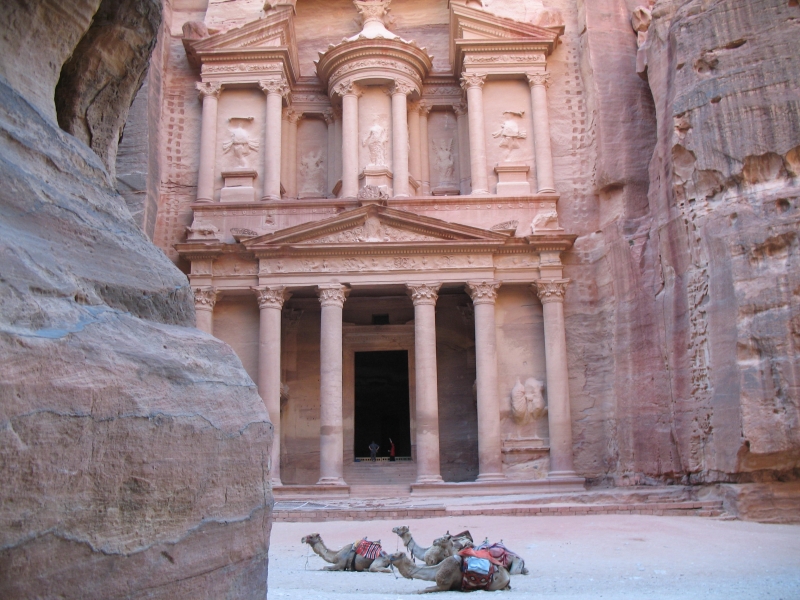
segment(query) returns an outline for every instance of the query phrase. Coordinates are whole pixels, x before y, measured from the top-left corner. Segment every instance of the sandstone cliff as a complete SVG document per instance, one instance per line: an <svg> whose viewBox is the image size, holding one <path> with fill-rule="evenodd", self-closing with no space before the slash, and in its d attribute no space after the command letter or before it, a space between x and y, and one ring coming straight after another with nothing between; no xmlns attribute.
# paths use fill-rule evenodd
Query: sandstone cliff
<svg viewBox="0 0 800 600"><path fill-rule="evenodd" d="M265 598L271 500L268 481L272 427L255 387L228 346L190 327L194 320L193 299L186 279L135 225L108 172L122 124L144 70L160 18L160 3L154 0L103 1L11 0L0 5L0 253L0 579L0 598ZM75 108L73 118L88 130L90 147L57 127L54 92L68 58L71 65L55 99Z"/></svg>

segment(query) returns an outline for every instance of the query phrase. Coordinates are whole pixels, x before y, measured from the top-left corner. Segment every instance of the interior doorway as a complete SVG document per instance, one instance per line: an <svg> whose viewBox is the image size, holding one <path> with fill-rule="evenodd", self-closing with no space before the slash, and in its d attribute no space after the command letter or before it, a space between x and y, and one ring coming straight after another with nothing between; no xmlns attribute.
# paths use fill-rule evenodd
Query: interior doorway
<svg viewBox="0 0 800 600"><path fill-rule="evenodd" d="M388 457L390 438L394 441L397 458L411 458L408 351L404 350L355 352L354 363L355 378L354 393L355 408L354 423L354 455L359 458L370 456L369 446L374 440L380 447L377 457Z"/></svg>

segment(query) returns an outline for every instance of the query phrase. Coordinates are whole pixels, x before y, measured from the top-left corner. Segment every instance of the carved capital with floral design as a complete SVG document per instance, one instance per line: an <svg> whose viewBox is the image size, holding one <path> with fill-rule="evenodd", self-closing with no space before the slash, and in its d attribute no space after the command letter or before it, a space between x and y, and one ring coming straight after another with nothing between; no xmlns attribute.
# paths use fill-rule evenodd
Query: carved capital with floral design
<svg viewBox="0 0 800 600"><path fill-rule="evenodd" d="M478 282L467 282L465 289L473 301L473 305L486 304L495 304L497 296L497 291L502 283L495 281L480 281Z"/></svg>
<svg viewBox="0 0 800 600"><path fill-rule="evenodd" d="M317 287L317 294L322 307L329 306L336 306L342 308L350 290L346 286L338 284L329 284L327 285L321 285Z"/></svg>
<svg viewBox="0 0 800 600"><path fill-rule="evenodd" d="M333 93L343 97L347 95L353 95L357 96L357 97L361 95L361 91L358 85L354 82L350 80L346 80L337 84L333 89Z"/></svg>
<svg viewBox="0 0 800 600"><path fill-rule="evenodd" d="M220 83L200 82L196 82L196 88L199 93L199 96L201 101L208 97L213 97L218 99L221 93L222 89L222 85Z"/></svg>
<svg viewBox="0 0 800 600"><path fill-rule="evenodd" d="M456 116L463 116L468 114L468 108L466 102L463 102L453 105L453 109Z"/></svg>
<svg viewBox="0 0 800 600"><path fill-rule="evenodd" d="M286 110L286 120L291 124L295 124L304 117L304 112L292 109Z"/></svg>
<svg viewBox="0 0 800 600"><path fill-rule="evenodd" d="M462 88L466 90L470 88L482 88L485 82L486 78L486 74L482 74L468 73L464 72L466 73L462 73L461 84Z"/></svg>
<svg viewBox="0 0 800 600"><path fill-rule="evenodd" d="M418 107L419 105L419 112L421 116L423 116L427 117L431 111L432 107L428 102L424 101L420 101Z"/></svg>
<svg viewBox="0 0 800 600"><path fill-rule="evenodd" d="M406 96L416 91L416 87L406 82L398 80L394 82L390 89L392 95L399 94Z"/></svg>
<svg viewBox="0 0 800 600"><path fill-rule="evenodd" d="M527 74L527 78L530 86L546 86L550 83L550 72L542 72L540 73L531 73Z"/></svg>
<svg viewBox="0 0 800 600"><path fill-rule="evenodd" d="M378 21L383 24L387 11L392 0L352 0L362 18L365 25L370 21Z"/></svg>
<svg viewBox="0 0 800 600"><path fill-rule="evenodd" d="M542 304L553 302L559 302L563 303L567 286L570 281L569 279L562 279L558 280L538 280L531 286L533 291L537 294Z"/></svg>
<svg viewBox="0 0 800 600"><path fill-rule="evenodd" d="M277 77L259 80L259 85L262 91L266 94L278 94L285 97L289 91L287 81L282 77Z"/></svg>
<svg viewBox="0 0 800 600"><path fill-rule="evenodd" d="M414 305L435 305L438 298L438 292L442 284L440 283L433 283L411 284L410 283L406 285Z"/></svg>
<svg viewBox="0 0 800 600"><path fill-rule="evenodd" d="M335 115L333 110L331 109L326 109L322 114L323 119L327 125L330 125L334 123L335 119Z"/></svg>
<svg viewBox="0 0 800 600"><path fill-rule="evenodd" d="M278 309L282 309L284 302L292 295L286 291L286 286L266 286L262 287L255 287L251 288L256 294L260 310L269 308Z"/></svg>
<svg viewBox="0 0 800 600"><path fill-rule="evenodd" d="M217 300L217 292L216 288L210 287L204 287L202 288L198 287L193 289L195 305L195 310L204 310L213 311L215 305Z"/></svg>

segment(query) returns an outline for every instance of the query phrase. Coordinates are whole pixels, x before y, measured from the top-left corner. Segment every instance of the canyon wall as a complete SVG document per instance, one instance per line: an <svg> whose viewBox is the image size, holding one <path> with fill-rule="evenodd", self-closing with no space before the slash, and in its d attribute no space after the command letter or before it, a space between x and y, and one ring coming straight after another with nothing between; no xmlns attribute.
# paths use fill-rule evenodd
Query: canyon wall
<svg viewBox="0 0 800 600"><path fill-rule="evenodd" d="M145 68L162 12L157 0L77 0L70 2L9 0L0 6L0 253L0 535L0 598L265 598L272 499L268 481L272 426L255 386L228 345L194 329L193 294L184 275L139 231L109 173L121 128Z"/></svg>

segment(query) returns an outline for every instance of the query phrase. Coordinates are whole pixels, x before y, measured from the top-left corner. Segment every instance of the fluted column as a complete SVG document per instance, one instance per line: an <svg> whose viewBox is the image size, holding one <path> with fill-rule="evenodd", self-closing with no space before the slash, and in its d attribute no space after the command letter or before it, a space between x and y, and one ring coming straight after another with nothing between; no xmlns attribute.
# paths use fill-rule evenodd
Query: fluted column
<svg viewBox="0 0 800 600"><path fill-rule="evenodd" d="M213 336L213 313L217 298L217 291L214 287L193 288L195 302L196 324L196 328Z"/></svg>
<svg viewBox="0 0 800 600"><path fill-rule="evenodd" d="M470 152L472 187L472 194L489 194L488 185L485 130L482 88L485 82L486 75L462 73L462 85L467 91Z"/></svg>
<svg viewBox="0 0 800 600"><path fill-rule="evenodd" d="M303 118L303 113L295 110L291 110L287 112L288 129L287 142L287 181L285 182L286 194L288 198L297 198L298 194L297 179L297 129L299 120Z"/></svg>
<svg viewBox="0 0 800 600"><path fill-rule="evenodd" d="M574 477L571 412L568 383L568 371L563 303L568 279L537 280L532 288L542 302L545 340L546 378L550 443L550 478L561 477Z"/></svg>
<svg viewBox="0 0 800 600"><path fill-rule="evenodd" d="M417 483L434 483L443 481L440 474L440 444L439 431L435 309L440 283L428 284L407 284L414 305L415 321L416 426L417 466Z"/></svg>
<svg viewBox="0 0 800 600"><path fill-rule="evenodd" d="M358 125L358 98L360 94L357 86L349 81L338 83L334 88L334 92L342 97L342 186L341 197L346 198L355 198L358 193L358 174L359 167L358 160L359 138Z"/></svg>
<svg viewBox="0 0 800 600"><path fill-rule="evenodd" d="M265 162L263 200L280 200L281 173L282 126L282 112L283 98L288 89L286 81L282 76L259 81L259 85L266 96L265 150L264 154Z"/></svg>
<svg viewBox="0 0 800 600"><path fill-rule="evenodd" d="M284 286L267 286L258 288L253 288L257 295L260 312L258 367L258 390L267 410L273 426L273 443L272 447L270 476L273 487L282 485L280 474L281 432L280 398L281 394L281 328L283 303L291 296Z"/></svg>
<svg viewBox="0 0 800 600"><path fill-rule="evenodd" d="M196 86L202 102L202 117L200 137L200 157L198 173L197 195L196 202L212 202L214 191L214 173L216 154L218 100L222 89L220 83L212 83L198 82Z"/></svg>
<svg viewBox="0 0 800 600"><path fill-rule="evenodd" d="M468 111L466 104L463 102L453 106L457 119L458 138L459 150L459 161L460 195L469 195L471 190L470 181L470 159L469 136Z"/></svg>
<svg viewBox="0 0 800 600"><path fill-rule="evenodd" d="M431 191L430 182L430 169L429 148L428 125L428 116L432 107L423 101L419 103L419 124L421 176L422 180L421 185L421 194L425 196L430 195Z"/></svg>
<svg viewBox="0 0 800 600"><path fill-rule="evenodd" d="M546 88L550 78L550 73L545 73L528 74L528 80L531 88L532 106L532 116L534 133L535 155L537 175L537 187L539 192L556 192L555 188L552 157L547 98Z"/></svg>
<svg viewBox="0 0 800 600"><path fill-rule="evenodd" d="M336 141L335 120L333 110L327 110L322 114L327 127L327 157L326 161L327 173L325 196L331 197L332 191L337 179L336 178L335 162L334 157L336 153Z"/></svg>
<svg viewBox="0 0 800 600"><path fill-rule="evenodd" d="M345 286L337 284L317 286L318 294L321 305L320 374L320 477L318 485L344 485L343 472L343 447L342 386L343 354L342 341L342 320L343 306L348 290Z"/></svg>
<svg viewBox="0 0 800 600"><path fill-rule="evenodd" d="M419 102L411 102L408 106L408 121L409 143L409 171L412 178L417 182L421 182L421 164L420 155L421 151L420 144L420 127Z"/></svg>
<svg viewBox="0 0 800 600"><path fill-rule="evenodd" d="M394 197L409 197L409 146L408 123L407 96L414 91L413 86L401 81L396 81L391 89L392 119L393 183Z"/></svg>
<svg viewBox="0 0 800 600"><path fill-rule="evenodd" d="M478 481L503 479L501 445L500 410L497 389L497 360L495 320L495 303L500 283L495 281L482 281L478 282L468 282L466 288L473 301L475 326L476 365L478 425L479 469Z"/></svg>

